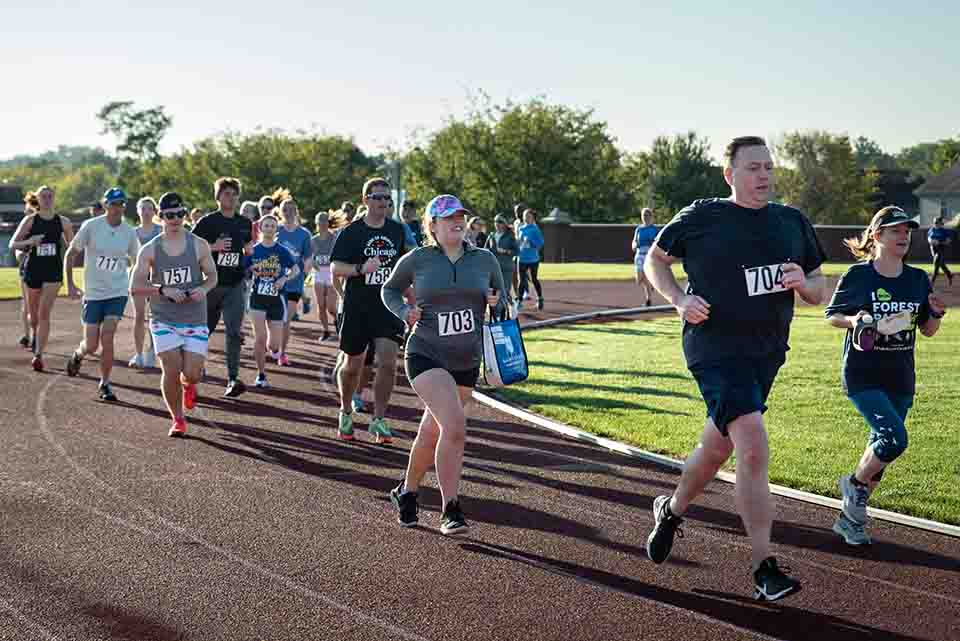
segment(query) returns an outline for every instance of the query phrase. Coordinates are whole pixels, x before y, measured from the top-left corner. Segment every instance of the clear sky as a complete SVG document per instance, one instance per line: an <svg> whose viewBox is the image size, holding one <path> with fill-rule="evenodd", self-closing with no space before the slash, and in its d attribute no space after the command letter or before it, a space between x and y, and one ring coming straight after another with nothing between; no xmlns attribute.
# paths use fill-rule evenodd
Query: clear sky
<svg viewBox="0 0 960 641"><path fill-rule="evenodd" d="M33 1L4 0L0 33L0 77L4 89L0 123L0 158L52 149L59 144L100 145L112 151L114 140L100 135L95 113L110 100L132 100L142 107L163 105L175 120L162 149L168 152L225 129L250 131L259 126L291 130L315 126L322 131L351 136L367 152L408 145L413 131L438 129L447 117L463 115L469 92L483 89L497 102L543 95L550 101L593 110L608 124L620 147L633 152L648 148L654 136L693 129L710 138L716 153L730 136L754 133L771 137L789 130L822 129L872 137L887 151L960 134L960 62L956 28L960 21L960 2L824 1L749 3L688 0L685 4L593 0L551 5L532 1L414 2L251 0L146 3L135 0Z"/></svg>

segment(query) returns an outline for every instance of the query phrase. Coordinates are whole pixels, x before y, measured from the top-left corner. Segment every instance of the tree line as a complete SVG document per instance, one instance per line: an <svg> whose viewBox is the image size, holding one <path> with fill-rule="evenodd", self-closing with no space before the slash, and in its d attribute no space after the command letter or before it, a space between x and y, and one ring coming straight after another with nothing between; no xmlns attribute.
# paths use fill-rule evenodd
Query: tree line
<svg viewBox="0 0 960 641"><path fill-rule="evenodd" d="M710 157L711 141L694 131L655 138L649 150L631 153L619 147L607 124L592 111L552 103L543 98L497 104L483 95L474 96L464 116L450 118L438 130L416 135L406 153L367 154L349 138L308 130L262 130L216 134L166 156L157 151L173 120L161 106L141 109L128 100L108 103L96 115L106 133L118 141L113 155L97 148L64 146L40 156L22 156L0 163L0 180L32 188L45 183L56 189L59 209L79 209L100 197L106 188L118 184L134 199L176 189L190 205L206 210L213 208L212 183L217 176L232 175L243 180L245 197L255 199L281 185L291 189L306 216L358 198L359 185L370 175L386 173L401 182L409 197L422 203L439 192L455 193L484 218L509 211L519 201L545 214L558 207L580 222L637 222L642 207L654 207L661 221L696 198L729 195L720 165ZM960 137L918 144L891 155L869 138L820 131L788 132L768 141L776 159L776 199L800 208L816 223L864 224L885 198L884 190L891 182L914 186L960 161Z"/></svg>

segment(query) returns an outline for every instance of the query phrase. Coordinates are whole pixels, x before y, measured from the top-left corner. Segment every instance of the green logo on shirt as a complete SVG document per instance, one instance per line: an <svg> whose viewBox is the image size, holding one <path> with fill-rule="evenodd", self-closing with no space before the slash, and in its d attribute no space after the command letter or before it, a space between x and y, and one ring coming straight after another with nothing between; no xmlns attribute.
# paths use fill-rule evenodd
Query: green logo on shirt
<svg viewBox="0 0 960 641"><path fill-rule="evenodd" d="M889 302L892 298L891 294L889 294L885 289L881 288L876 291L876 300L883 302Z"/></svg>

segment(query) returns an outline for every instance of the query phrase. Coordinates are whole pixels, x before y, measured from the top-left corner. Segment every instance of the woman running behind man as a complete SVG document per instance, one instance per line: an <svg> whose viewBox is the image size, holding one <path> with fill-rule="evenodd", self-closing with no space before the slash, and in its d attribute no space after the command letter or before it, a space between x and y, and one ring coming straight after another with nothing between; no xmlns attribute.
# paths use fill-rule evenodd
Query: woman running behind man
<svg viewBox="0 0 960 641"><path fill-rule="evenodd" d="M850 545L864 545L872 542L866 531L868 499L880 482L886 468L905 451L908 441L905 421L914 399L916 380L914 354L917 328L924 336L931 337L937 333L946 310L945 302L933 292L925 271L905 264L904 259L909 250L912 231L920 226L898 207L885 207L878 212L860 238L846 239L845 244L860 262L850 267L841 278L824 315L832 326L846 330L842 355L841 379L845 393L868 424L870 432L867 446L854 472L839 479L839 486L843 501L842 511L832 528Z"/></svg>
<svg viewBox="0 0 960 641"><path fill-rule="evenodd" d="M424 475L434 463L442 496L441 534L458 534L469 529L458 496L463 461L466 421L464 410L479 374L484 313L489 305L502 314L507 307L505 286L500 265L489 251L472 246L465 240L467 211L455 196L439 195L426 208L423 227L429 239L429 245L417 249L400 259L381 291L384 304L411 329L405 352L405 369L411 385L426 406L410 455L405 478L389 495L398 512L398 522L406 528L418 524L417 492ZM415 305L404 303L403 293L413 285Z"/></svg>

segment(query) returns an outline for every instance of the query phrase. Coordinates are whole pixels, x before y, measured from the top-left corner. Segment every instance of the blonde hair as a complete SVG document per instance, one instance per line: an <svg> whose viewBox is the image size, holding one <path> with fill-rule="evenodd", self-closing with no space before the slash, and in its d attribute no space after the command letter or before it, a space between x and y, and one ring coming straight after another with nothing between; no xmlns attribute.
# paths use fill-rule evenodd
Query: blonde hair
<svg viewBox="0 0 960 641"><path fill-rule="evenodd" d="M863 231L859 237L852 237L843 240L843 243L857 260L870 260L876 257L878 252L877 245L874 234L881 230L879 224L883 217L888 213L894 211L903 211L900 207L894 206L888 206L881 209L875 214L868 227Z"/></svg>
<svg viewBox="0 0 960 641"><path fill-rule="evenodd" d="M146 196L139 199L136 204L136 209L138 214L141 214L144 205L149 204L153 207L155 214L158 210L158 206L155 200L152 197Z"/></svg>
<svg viewBox="0 0 960 641"><path fill-rule="evenodd" d="M424 239L423 246L436 246L439 244L432 230L431 225L435 219L435 218L425 211L422 217L421 226Z"/></svg>

